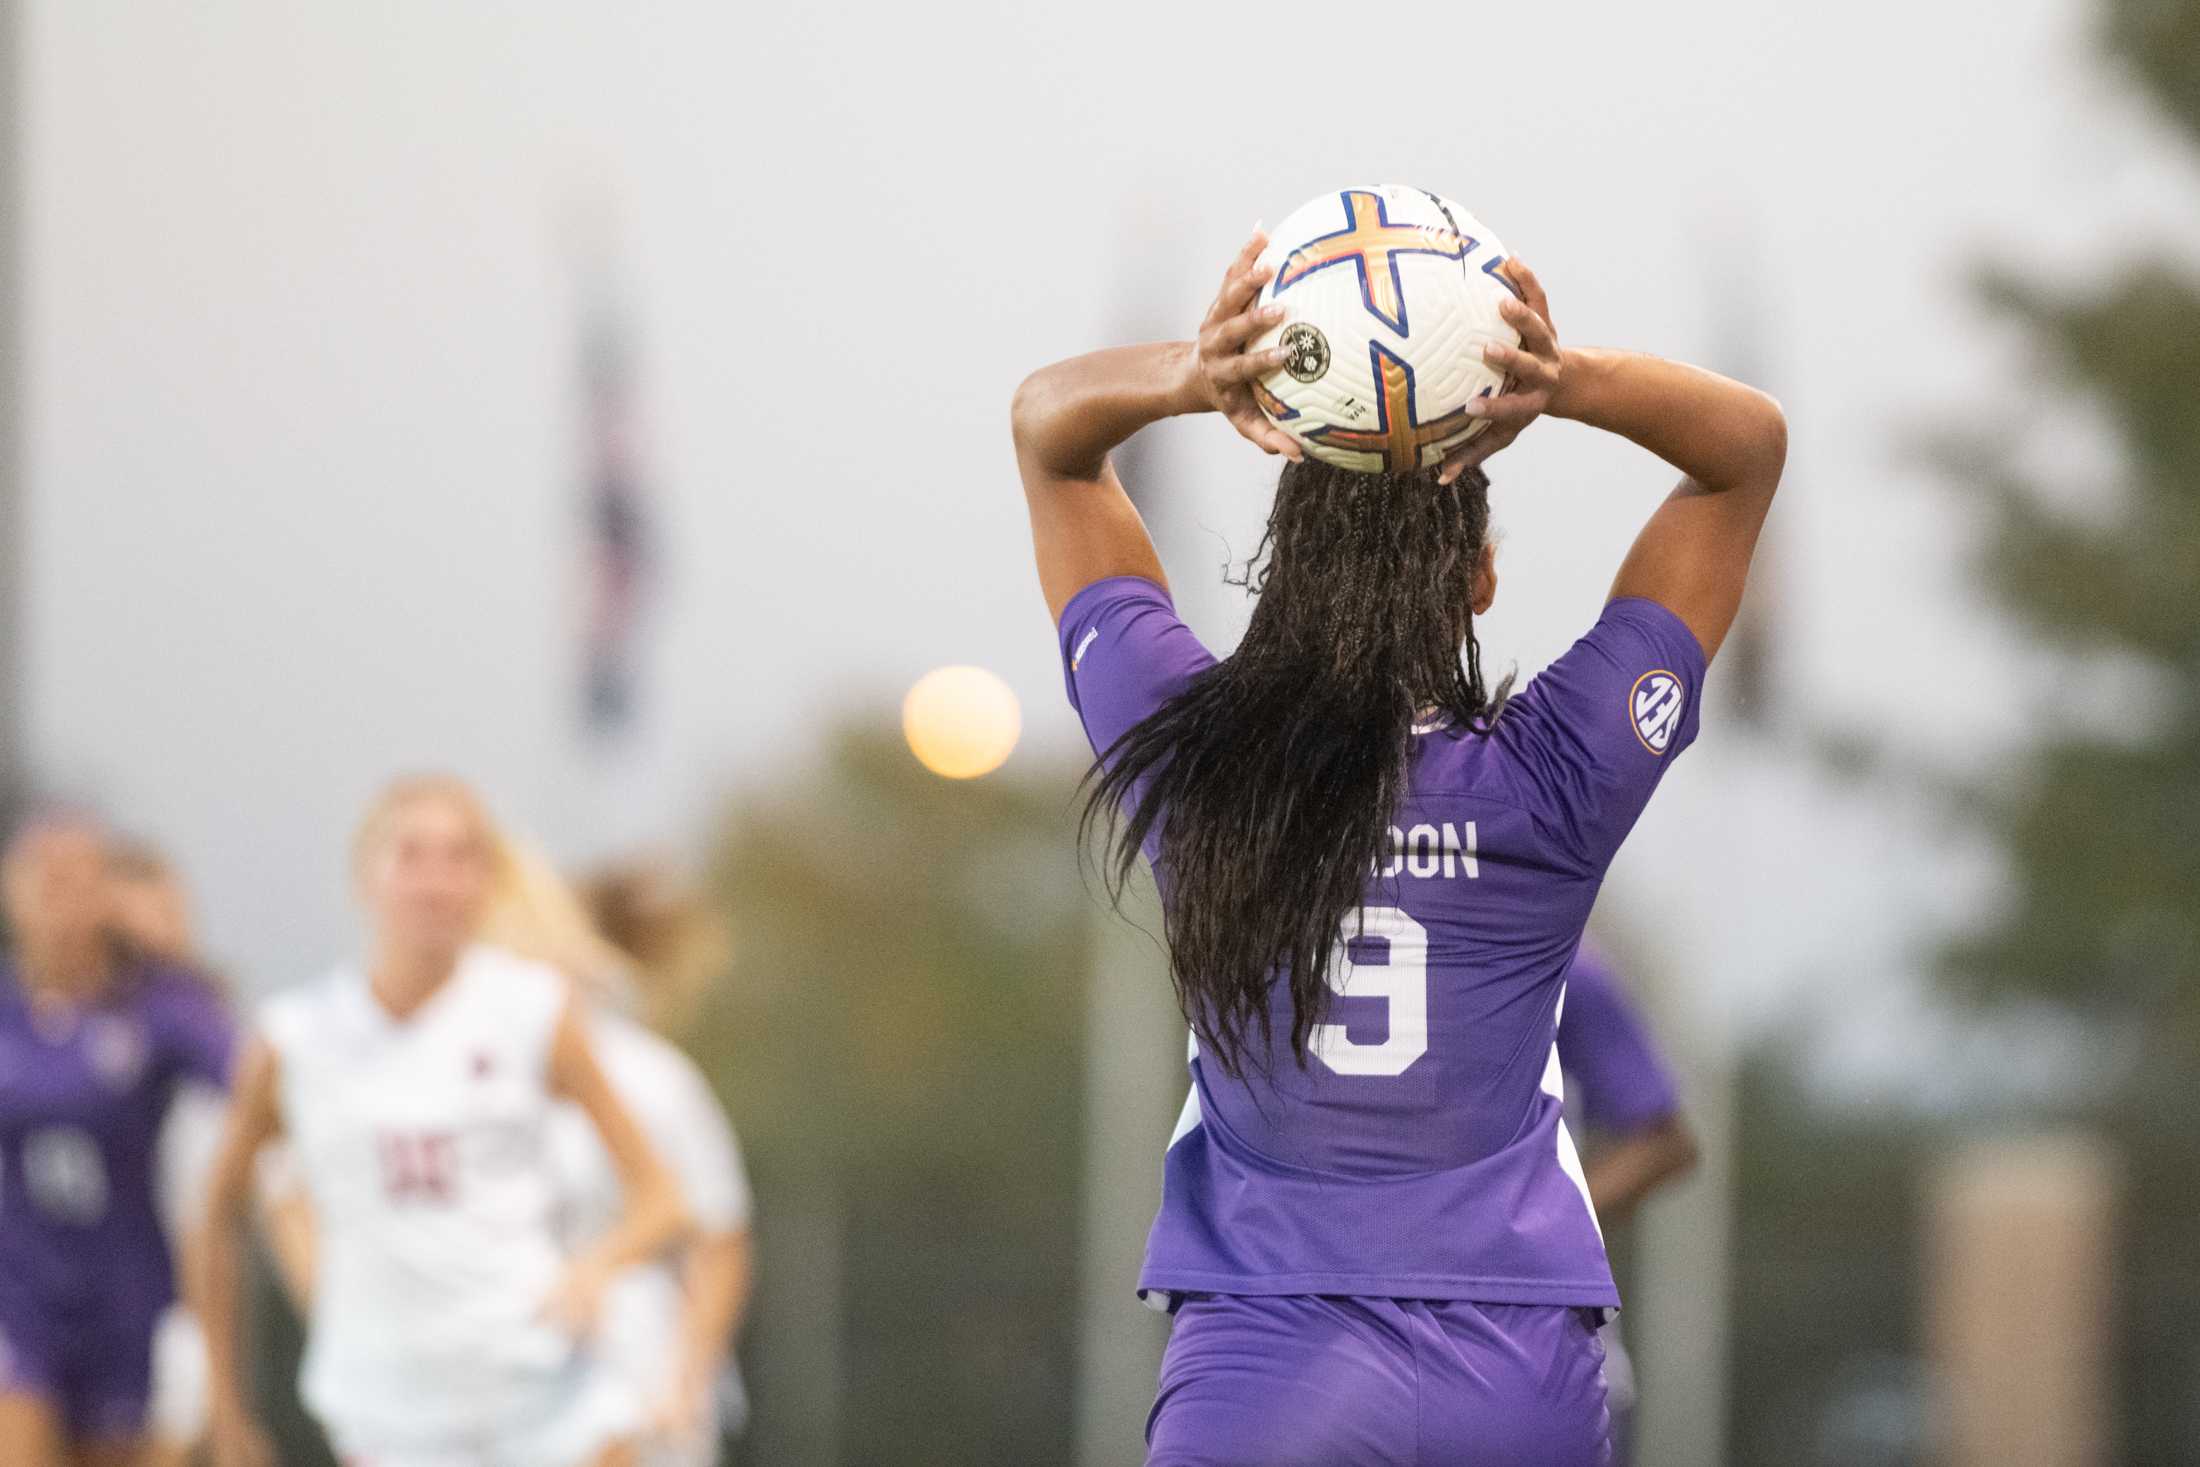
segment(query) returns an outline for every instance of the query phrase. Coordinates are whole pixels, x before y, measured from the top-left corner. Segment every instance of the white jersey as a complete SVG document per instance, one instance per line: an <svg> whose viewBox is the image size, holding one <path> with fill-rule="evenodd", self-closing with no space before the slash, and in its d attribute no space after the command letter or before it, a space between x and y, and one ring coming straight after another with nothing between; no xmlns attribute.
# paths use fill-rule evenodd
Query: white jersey
<svg viewBox="0 0 2200 1467"><path fill-rule="evenodd" d="M470 948L445 986L405 1021L395 1019L374 999L364 974L348 968L267 1004L262 1027L279 1060L281 1110L296 1174L312 1201L318 1230L316 1283L303 1381L304 1400L340 1437L429 1444L507 1430L568 1392L583 1367L575 1341L539 1317L563 1269L544 1139L554 1104L548 1089L548 1053L569 989L556 972L495 948Z"/></svg>
<svg viewBox="0 0 2200 1467"><path fill-rule="evenodd" d="M752 1197L733 1129L706 1079L685 1052L646 1027L617 1013L597 1012L588 1024L592 1049L611 1086L679 1186L688 1214L702 1234L738 1231L748 1224ZM607 1295L597 1337L598 1352L648 1401L660 1401L673 1386L681 1343L682 1285L672 1259L655 1259L628 1270ZM617 1170L591 1121L577 1106L562 1104L551 1123L551 1152L561 1194L560 1233L567 1248L577 1251L597 1240L615 1223L624 1202Z"/></svg>

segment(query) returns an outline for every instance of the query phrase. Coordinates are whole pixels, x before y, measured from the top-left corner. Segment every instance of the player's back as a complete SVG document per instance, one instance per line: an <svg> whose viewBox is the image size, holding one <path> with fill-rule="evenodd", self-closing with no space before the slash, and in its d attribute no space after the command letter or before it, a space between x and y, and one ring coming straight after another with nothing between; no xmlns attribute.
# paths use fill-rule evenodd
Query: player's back
<svg viewBox="0 0 2200 1467"><path fill-rule="evenodd" d="M1332 996L1303 1061L1292 1053L1289 987L1273 986L1270 1033L1235 1077L1195 1053L1192 1093L1172 1144L1142 1287L1151 1291L1377 1295L1527 1304L1617 1304L1595 1223L1563 1123L1555 1040L1564 977L1606 868L1670 757L1690 739L1705 659L1691 634L1669 611L1643 600L1613 601L1588 635L1516 696L1489 729L1420 729L1386 856L1370 875L1363 911L1345 916L1343 960L1331 969ZM1099 751L1213 664L1154 584L1120 577L1088 587L1065 608L1061 631L1072 696ZM1156 870L1165 904L1171 887L1165 861Z"/></svg>
<svg viewBox="0 0 2200 1467"><path fill-rule="evenodd" d="M424 1007L401 1021L380 1008L363 974L347 969L269 1003L262 1025L279 1058L284 1125L318 1228L316 1291L305 1379L306 1398L325 1418L371 1428L379 1440L492 1419L568 1366L573 1344L539 1317L562 1263L552 1232L553 1192L542 1150L551 1106L546 1070L552 1035L566 1001L566 985L555 973L497 950L476 947Z"/></svg>

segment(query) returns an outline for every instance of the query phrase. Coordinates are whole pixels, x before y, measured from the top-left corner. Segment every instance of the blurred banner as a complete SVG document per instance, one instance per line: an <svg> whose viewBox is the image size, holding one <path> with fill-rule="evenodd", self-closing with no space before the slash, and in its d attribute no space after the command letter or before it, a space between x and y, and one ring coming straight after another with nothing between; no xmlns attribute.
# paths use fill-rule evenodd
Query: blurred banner
<svg viewBox="0 0 2200 1467"><path fill-rule="evenodd" d="M579 373L584 395L584 564L586 616L582 634L582 723L592 740L611 743L630 731L640 714L642 655L658 527L638 444L634 328L621 295L602 229L590 229L576 257Z"/></svg>

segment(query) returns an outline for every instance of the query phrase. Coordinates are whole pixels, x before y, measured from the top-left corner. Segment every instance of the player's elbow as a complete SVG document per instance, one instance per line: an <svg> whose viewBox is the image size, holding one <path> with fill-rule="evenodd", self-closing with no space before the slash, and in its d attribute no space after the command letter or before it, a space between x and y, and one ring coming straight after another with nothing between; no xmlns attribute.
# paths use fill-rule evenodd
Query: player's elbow
<svg viewBox="0 0 2200 1467"><path fill-rule="evenodd" d="M1023 379L1012 396L1010 410L1012 437L1020 453L1030 450L1043 436L1045 426L1055 414L1060 396L1050 369L1042 368Z"/></svg>
<svg viewBox="0 0 2200 1467"><path fill-rule="evenodd" d="M1670 1181L1677 1180L1696 1170L1701 1161L1701 1150L1695 1134L1682 1117L1675 1115L1664 1124L1660 1138L1663 1179Z"/></svg>
<svg viewBox="0 0 2200 1467"><path fill-rule="evenodd" d="M1769 394L1756 389L1749 389L1745 417L1740 436L1746 459L1751 466L1750 480L1769 494L1776 489L1784 470L1788 447L1788 428L1784 410L1780 402Z"/></svg>

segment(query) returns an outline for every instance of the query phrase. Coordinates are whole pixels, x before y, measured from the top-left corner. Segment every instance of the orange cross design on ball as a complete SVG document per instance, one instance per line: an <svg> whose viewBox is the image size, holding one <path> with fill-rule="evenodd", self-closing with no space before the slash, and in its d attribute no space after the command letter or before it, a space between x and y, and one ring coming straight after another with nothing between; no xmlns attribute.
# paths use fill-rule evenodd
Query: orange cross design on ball
<svg viewBox="0 0 2200 1467"><path fill-rule="evenodd" d="M1477 242L1448 228L1391 224L1383 198L1374 192L1350 190L1341 193L1348 223L1343 230L1311 239L1291 252L1276 275L1270 294L1272 300L1295 284L1322 269L1348 262L1354 264L1366 308L1402 337L1410 333L1397 260L1399 255L1423 253L1461 260Z"/></svg>
<svg viewBox="0 0 2200 1467"><path fill-rule="evenodd" d="M1379 387L1377 428L1370 430L1350 429L1327 425L1309 431L1305 436L1329 447L1383 454L1385 472L1407 475L1420 469L1423 449L1452 437L1473 421L1462 406L1426 424L1416 421L1414 376L1409 364L1377 342L1370 342L1370 367Z"/></svg>

